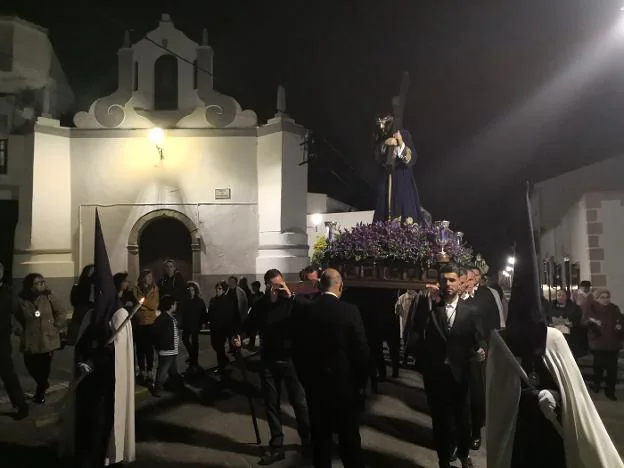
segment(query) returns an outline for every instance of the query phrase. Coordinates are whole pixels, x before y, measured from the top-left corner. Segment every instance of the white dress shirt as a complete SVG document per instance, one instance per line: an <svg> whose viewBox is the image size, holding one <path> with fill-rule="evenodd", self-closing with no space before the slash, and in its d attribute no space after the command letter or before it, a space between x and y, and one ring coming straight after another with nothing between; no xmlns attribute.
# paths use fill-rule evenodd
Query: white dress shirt
<svg viewBox="0 0 624 468"><path fill-rule="evenodd" d="M456 317L457 307L459 300L459 296L456 296L452 303L445 304L446 319L447 321L446 326L449 331L452 327Z"/></svg>

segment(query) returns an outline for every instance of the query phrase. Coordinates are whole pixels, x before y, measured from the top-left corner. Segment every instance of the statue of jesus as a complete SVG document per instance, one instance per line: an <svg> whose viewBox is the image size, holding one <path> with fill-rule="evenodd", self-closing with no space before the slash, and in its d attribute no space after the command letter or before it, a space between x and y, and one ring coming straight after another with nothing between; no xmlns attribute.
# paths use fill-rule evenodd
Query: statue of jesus
<svg viewBox="0 0 624 468"><path fill-rule="evenodd" d="M386 116L378 120L378 132L375 147L375 159L385 169L378 187L377 202L374 214L373 222L395 220L409 224L416 223L422 226L425 223L413 172L413 166L416 160L417 156L410 133L404 128L394 128L393 116Z"/></svg>

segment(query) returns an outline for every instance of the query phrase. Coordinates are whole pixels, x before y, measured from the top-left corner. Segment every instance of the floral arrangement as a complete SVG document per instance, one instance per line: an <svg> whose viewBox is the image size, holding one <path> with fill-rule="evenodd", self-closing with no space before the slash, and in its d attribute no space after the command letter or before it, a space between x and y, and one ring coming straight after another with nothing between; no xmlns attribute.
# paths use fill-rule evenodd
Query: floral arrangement
<svg viewBox="0 0 624 468"><path fill-rule="evenodd" d="M422 227L415 224L407 224L396 221L388 221L371 224L360 223L353 228L340 230L331 242L318 240L315 244L313 262L324 265L349 262L419 265L423 268L429 268L437 262L438 255L443 251L447 254L451 261L462 264L470 263L472 259L472 249L463 243L461 234L456 235L449 230L442 236L440 235L441 223L435 223L431 226ZM447 243L443 246L439 238L449 237Z"/></svg>

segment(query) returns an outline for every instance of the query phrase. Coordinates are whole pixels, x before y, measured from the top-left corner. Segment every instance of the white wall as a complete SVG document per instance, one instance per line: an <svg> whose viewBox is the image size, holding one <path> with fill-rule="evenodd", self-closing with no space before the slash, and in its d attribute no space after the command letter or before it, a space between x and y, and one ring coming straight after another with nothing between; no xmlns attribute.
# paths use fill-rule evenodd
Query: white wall
<svg viewBox="0 0 624 468"><path fill-rule="evenodd" d="M322 213L330 213L341 212L354 211L353 207L332 198L325 194L319 193L308 193L307 202L307 214Z"/></svg>
<svg viewBox="0 0 624 468"><path fill-rule="evenodd" d="M540 183L535 186L533 206L539 211L538 227L545 229L550 229L557 225L561 219L585 193L612 190L624 190L624 156L618 156L598 163L583 167L577 170L565 173L559 176Z"/></svg>
<svg viewBox="0 0 624 468"><path fill-rule="evenodd" d="M79 223L79 206L91 204L153 204L149 206L116 206L99 208L113 269L122 270L126 268L128 234L138 219L145 214L158 208L175 209L184 213L197 224L202 240L202 275L232 272L254 272L258 241L256 137L186 137L183 130L168 130L164 147L164 161L160 162L156 149L146 137L146 131L129 132L127 138L81 138L81 130L73 130L72 148L72 225L76 240L75 250L81 253L81 265L88 263L92 255L94 207L82 207L82 235ZM231 200L215 200L216 188L231 188ZM83 136L94 135L93 130L84 131Z"/></svg>
<svg viewBox="0 0 624 468"><path fill-rule="evenodd" d="M601 263L601 273L606 275L607 281L607 288L611 291L612 297L612 301L624 311L624 247L623 243L624 237L624 192L619 192L619 196L610 196L608 200L603 199L602 206L599 210L598 219L603 225L603 233L600 237L600 245L604 250L604 259Z"/></svg>
<svg viewBox="0 0 624 468"><path fill-rule="evenodd" d="M554 257L557 262L561 263L566 256L570 258L573 263L579 262L581 270L581 278L590 279L589 249L587 233L587 221L585 203L585 198L583 197L571 206L567 213L561 218L558 225L544 232L541 237L541 246L540 251L542 258L547 258Z"/></svg>

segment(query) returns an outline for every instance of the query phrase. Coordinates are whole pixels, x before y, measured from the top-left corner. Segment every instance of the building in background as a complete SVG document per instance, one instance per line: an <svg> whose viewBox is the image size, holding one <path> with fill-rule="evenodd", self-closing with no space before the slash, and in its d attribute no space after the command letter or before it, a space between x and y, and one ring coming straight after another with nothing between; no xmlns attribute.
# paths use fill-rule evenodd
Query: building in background
<svg viewBox="0 0 624 468"><path fill-rule="evenodd" d="M605 287L611 290L613 302L624 307L624 270L622 266L624 262L624 246L622 241L624 230L624 156L619 156L566 173L535 185L533 204L535 227L539 234L539 254L542 260L554 259L554 264L562 265L568 257L573 268L578 268L580 280L590 280L595 288ZM564 287L571 282L563 271L560 281Z"/></svg>
<svg viewBox="0 0 624 468"><path fill-rule="evenodd" d="M163 259L174 258L185 276L212 290L214 282L232 274L256 277L272 267L294 275L308 263L308 239L306 234L307 166L300 166L304 129L286 115L284 88L278 90L277 114L265 124L258 125L255 112L242 109L234 98L219 93L213 86L213 53L204 30L201 44L195 43L174 25L168 15L163 15L158 27L133 44L127 34L118 54L118 88L113 94L100 98L74 117L75 128L62 127L52 106L45 107L30 130L8 134L8 172L0 177L0 191L19 205L19 219L14 239L13 278L18 280L33 271L42 273L57 292L66 294L83 266L93 261L94 217L98 208L113 271L127 270L134 281L142 268L157 268L158 277ZM14 36L14 50L26 50L39 42L34 31L30 36Z"/></svg>
<svg viewBox="0 0 624 468"><path fill-rule="evenodd" d="M32 191L31 182L24 184L16 182L26 177L27 167L32 165L34 140L33 131L37 118L43 116L58 118L68 110L73 102L74 97L61 67L48 38L47 30L19 18L1 16L0 21L0 262L5 265L5 277L10 279L13 275L12 262L14 246L14 235L18 219L19 206L18 199L27 197L26 193ZM22 213L22 220L28 220L29 213ZM31 150L24 154L24 145L28 145ZM28 248L23 245L19 248Z"/></svg>

